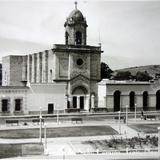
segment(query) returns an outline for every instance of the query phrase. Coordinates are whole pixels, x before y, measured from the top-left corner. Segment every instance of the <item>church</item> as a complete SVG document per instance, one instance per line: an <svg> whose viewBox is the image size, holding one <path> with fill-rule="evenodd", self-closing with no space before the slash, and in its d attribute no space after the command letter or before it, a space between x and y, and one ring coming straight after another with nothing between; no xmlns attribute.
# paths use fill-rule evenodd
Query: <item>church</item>
<svg viewBox="0 0 160 160"><path fill-rule="evenodd" d="M92 46L87 44L87 22L81 11L78 9L76 4L74 10L69 15L64 23L65 35L64 34L65 44L54 44L52 49L36 53L25 55L10 55L2 58L2 86L0 86L0 115L18 115L39 114L40 110L41 110L43 114L52 114L58 112L64 113L73 112L89 112L97 109L110 112L125 111L127 110L132 112L144 110L145 111L160 111L160 77L157 77L153 80L149 82L125 81L103 80L101 82L101 52L102 54L101 46Z"/></svg>
<svg viewBox="0 0 160 160"><path fill-rule="evenodd" d="M58 110L58 111L63 112L70 110L81 111L89 111L93 108L98 106L98 83L100 80L100 71L101 55L102 51L100 46L91 46L87 44L87 22L85 18L79 9L77 9L77 5L75 5L75 9L70 13L66 20L64 24L65 32L65 44L54 44L52 49L43 51L42 52L25 55L10 55L2 58L2 68L3 66L2 75L2 85L0 88L0 111L1 115L38 114L41 109L42 113L51 114Z"/></svg>

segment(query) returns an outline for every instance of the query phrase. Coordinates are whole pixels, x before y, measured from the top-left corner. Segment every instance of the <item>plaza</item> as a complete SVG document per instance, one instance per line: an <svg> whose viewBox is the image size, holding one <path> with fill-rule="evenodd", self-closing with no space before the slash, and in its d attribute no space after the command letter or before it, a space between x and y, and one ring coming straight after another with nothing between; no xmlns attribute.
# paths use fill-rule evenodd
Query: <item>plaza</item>
<svg viewBox="0 0 160 160"><path fill-rule="evenodd" d="M130 114L128 118L128 125L122 119L121 121L114 119L115 113L112 115L101 114L89 115L86 118L86 114L76 115L71 115L66 117L65 115L61 115L57 123L57 116L48 118L43 115L47 129L46 132L46 140L44 134L44 126L42 123L42 143L44 147L44 153L41 153L41 155L33 156L21 156L18 158L29 158L34 159L38 158L43 159L53 159L51 158L63 159L63 155L67 159L78 158L89 159L92 157L95 159L112 159L110 158L117 159L151 159L158 159L159 155L157 143L157 139L152 146L148 145L144 145L140 146L139 142L131 143L131 146L137 143L137 147L133 148L125 148L121 147L119 148L101 149L105 146L104 142L116 141L122 140L127 141L127 139L133 139L137 138L145 140L145 137L150 136L150 140L155 137L159 138L158 137L158 131L157 127L160 125L159 120L141 120L140 113L137 113L137 117L136 122L134 118L134 114ZM39 143L40 141L39 136L40 124L33 124L33 122L28 119L28 121L18 120L20 121L19 125L15 124L8 124L2 123L0 130L0 142L3 148L3 144L35 143ZM83 122L72 122L72 117L80 116L83 120ZM98 147L98 149L89 144L91 144L92 143ZM24 125L24 122L27 122L27 125ZM143 128L140 126L149 126ZM110 143L114 146L113 142Z"/></svg>

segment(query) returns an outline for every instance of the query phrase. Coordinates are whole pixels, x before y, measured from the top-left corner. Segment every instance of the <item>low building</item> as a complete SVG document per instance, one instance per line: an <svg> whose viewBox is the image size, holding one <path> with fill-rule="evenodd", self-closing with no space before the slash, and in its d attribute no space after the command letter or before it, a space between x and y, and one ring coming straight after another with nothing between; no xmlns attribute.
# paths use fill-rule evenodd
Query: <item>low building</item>
<svg viewBox="0 0 160 160"><path fill-rule="evenodd" d="M131 111L135 111L135 109L138 111L142 110L147 111L153 111L160 110L160 79L156 79L153 81L148 82L130 81L123 81L109 80L105 79L99 83L98 87L99 103L99 107L105 108L109 111L114 111L112 112L121 111L125 111L127 106L127 108Z"/></svg>

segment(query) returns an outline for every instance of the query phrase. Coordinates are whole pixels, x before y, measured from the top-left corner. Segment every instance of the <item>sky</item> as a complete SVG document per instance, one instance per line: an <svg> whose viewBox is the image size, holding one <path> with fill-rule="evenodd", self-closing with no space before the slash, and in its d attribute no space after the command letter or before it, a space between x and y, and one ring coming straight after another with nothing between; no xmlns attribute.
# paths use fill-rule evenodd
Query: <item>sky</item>
<svg viewBox="0 0 160 160"><path fill-rule="evenodd" d="M88 26L87 31L87 45L94 45L98 46L98 42L102 44L102 49L105 53L102 53L101 60L109 65L111 69L117 69L136 66L151 65L160 64L160 1L125 1L117 0L119 1L91 0L78 0L78 8L86 18ZM4 0L0 0L0 60L3 56L12 55L23 55L35 53L42 51L51 49L54 44L65 44L64 32L65 33L64 23L67 17L74 8L74 0Z"/></svg>

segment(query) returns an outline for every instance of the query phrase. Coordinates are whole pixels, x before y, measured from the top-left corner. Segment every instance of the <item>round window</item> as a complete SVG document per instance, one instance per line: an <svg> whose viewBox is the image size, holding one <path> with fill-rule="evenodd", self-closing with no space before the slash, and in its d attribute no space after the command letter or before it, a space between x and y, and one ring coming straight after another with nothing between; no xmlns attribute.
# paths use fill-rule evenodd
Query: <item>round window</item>
<svg viewBox="0 0 160 160"><path fill-rule="evenodd" d="M77 65L81 66L83 63L83 61L80 57L77 61Z"/></svg>

